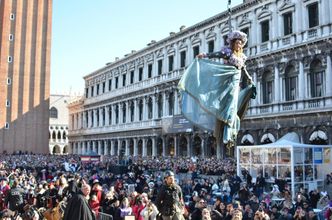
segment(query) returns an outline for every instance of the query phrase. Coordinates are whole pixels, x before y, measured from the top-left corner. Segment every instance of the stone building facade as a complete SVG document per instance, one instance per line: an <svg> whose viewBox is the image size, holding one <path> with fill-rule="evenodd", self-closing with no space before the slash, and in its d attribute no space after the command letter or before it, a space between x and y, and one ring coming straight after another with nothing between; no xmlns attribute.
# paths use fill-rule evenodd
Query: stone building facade
<svg viewBox="0 0 332 220"><path fill-rule="evenodd" d="M126 55L84 77L85 83L85 96L69 105L70 121L69 139L71 152L81 154L91 150L100 154L156 156L191 156L195 155L206 156L232 156L234 149L218 145L211 132L199 130L183 118L178 104L180 98L177 88L177 84L186 67L190 64L198 53L217 51L226 44L226 37L231 26L248 34L248 43L245 48L245 52L248 57L247 68L257 87L257 98L251 102L246 115L241 124L241 128L238 138L238 144L256 144L272 142L288 132L293 131L298 133L303 143L331 144L332 90L331 82L332 72L331 58L332 40L332 5L331 1L309 0L282 0L278 1L266 0L248 0L237 6L232 8L232 16L230 21L226 11L216 15L190 27L181 27L178 33L171 32L169 36L159 41L152 41L144 48Z"/></svg>
<svg viewBox="0 0 332 220"><path fill-rule="evenodd" d="M62 95L58 94L56 95L50 95L50 105L49 116L50 114L49 123L49 153L54 154L68 154L68 133L69 115L67 106L71 99L70 95Z"/></svg>

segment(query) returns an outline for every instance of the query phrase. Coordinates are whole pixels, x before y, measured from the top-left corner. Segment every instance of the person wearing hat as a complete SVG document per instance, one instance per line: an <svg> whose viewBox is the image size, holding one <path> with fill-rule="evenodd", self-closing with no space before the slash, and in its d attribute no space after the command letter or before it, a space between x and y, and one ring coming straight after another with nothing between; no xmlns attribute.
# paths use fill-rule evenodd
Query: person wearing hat
<svg viewBox="0 0 332 220"><path fill-rule="evenodd" d="M69 200L65 210L63 220L74 220L72 219L79 220L95 220L96 218L88 202L90 193L91 191L91 186L89 185L84 181L82 181L81 188L80 192L76 194Z"/></svg>
<svg viewBox="0 0 332 220"><path fill-rule="evenodd" d="M248 73L245 68L245 62L247 58L243 52L243 48L247 41L247 35L240 31L234 31L228 34L227 41L229 45L217 52L209 53L200 53L191 65L187 68L180 81L178 87L182 97L181 102L182 113L188 120L206 130L214 131L214 135L217 140L222 139L224 143L232 145L236 142L236 137L240 127L240 120L243 116L246 108L249 102L250 98L255 98L256 91L252 81L252 77ZM224 64L215 61L201 58L223 58ZM243 79L240 83L240 81L243 75Z"/></svg>
<svg viewBox="0 0 332 220"><path fill-rule="evenodd" d="M179 185L177 185L175 181L174 174L172 171L166 171L164 175L164 184L161 188L158 194L155 202L163 220L183 220L184 218L183 216L184 204L182 191Z"/></svg>

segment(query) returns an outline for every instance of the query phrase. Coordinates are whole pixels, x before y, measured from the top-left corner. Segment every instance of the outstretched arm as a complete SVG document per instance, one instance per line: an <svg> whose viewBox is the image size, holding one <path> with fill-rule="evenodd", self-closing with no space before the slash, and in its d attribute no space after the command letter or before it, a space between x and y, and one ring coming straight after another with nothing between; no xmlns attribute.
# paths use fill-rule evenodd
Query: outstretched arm
<svg viewBox="0 0 332 220"><path fill-rule="evenodd" d="M197 58L210 58L208 59L215 58L222 58L226 60L228 60L230 58L231 54L231 49L226 47L225 47L220 50L221 51L209 53L201 53L197 55Z"/></svg>

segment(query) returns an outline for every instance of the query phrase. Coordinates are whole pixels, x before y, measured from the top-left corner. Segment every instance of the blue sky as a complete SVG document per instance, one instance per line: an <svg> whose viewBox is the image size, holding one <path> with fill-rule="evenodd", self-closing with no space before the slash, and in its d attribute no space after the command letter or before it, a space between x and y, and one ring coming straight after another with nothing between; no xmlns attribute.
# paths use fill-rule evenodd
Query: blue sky
<svg viewBox="0 0 332 220"><path fill-rule="evenodd" d="M51 71L51 94L82 94L84 90L84 76L104 66L107 62L114 61L115 56L121 58L132 50L139 50L143 48L152 40L160 40L168 36L170 32L178 32L180 26L184 25L188 27L217 14L227 9L228 0L210 0L206 1L200 0L69 0L54 0L53 5ZM232 7L241 4L244 0L232 0Z"/></svg>

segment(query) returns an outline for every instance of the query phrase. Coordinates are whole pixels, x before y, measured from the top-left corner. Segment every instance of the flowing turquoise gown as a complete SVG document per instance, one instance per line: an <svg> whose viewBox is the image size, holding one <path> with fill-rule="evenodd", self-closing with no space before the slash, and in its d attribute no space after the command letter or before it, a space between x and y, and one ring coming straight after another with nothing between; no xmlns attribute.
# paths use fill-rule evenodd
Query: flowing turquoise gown
<svg viewBox="0 0 332 220"><path fill-rule="evenodd" d="M215 136L221 136L222 135L224 143L235 142L237 134L240 128L240 119L244 114L247 106L252 95L252 85L247 85L244 89L240 89L241 70L231 65L227 65L207 59L195 59L193 63L189 66L183 75L178 85L178 88L181 94L181 105L182 113L186 118L197 126L204 130L210 131L214 131Z"/></svg>

